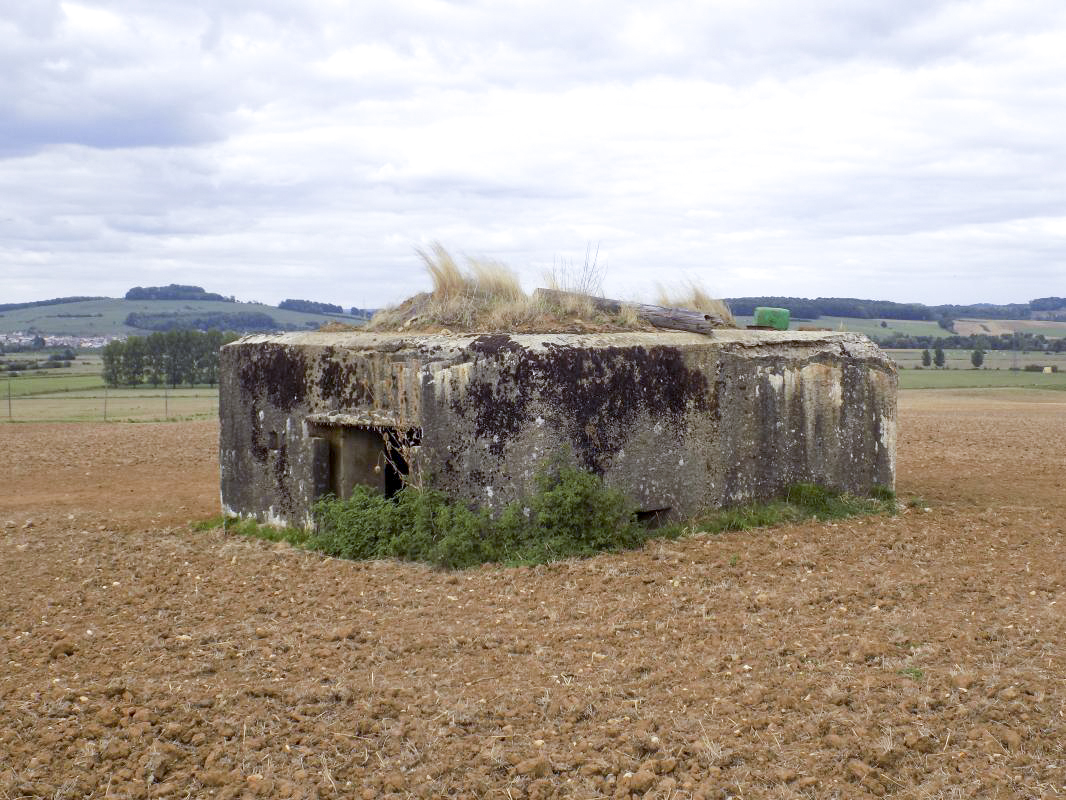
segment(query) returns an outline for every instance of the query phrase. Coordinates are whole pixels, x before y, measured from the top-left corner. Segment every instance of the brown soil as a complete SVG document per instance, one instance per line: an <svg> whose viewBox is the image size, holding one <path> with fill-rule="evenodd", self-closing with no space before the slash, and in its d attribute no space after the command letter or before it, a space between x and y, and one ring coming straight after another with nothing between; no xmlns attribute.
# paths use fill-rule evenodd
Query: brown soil
<svg viewBox="0 0 1066 800"><path fill-rule="evenodd" d="M217 513L216 427L209 423L141 425L4 425L0 469L0 798L31 797L707 797L1058 797L1066 793L1066 491L1066 399L1032 403L1018 395L909 392L901 398L900 495L923 500L898 516L653 543L642 551L532 569L485 568L455 575L399 563L348 563L216 532L196 533L183 523Z"/></svg>

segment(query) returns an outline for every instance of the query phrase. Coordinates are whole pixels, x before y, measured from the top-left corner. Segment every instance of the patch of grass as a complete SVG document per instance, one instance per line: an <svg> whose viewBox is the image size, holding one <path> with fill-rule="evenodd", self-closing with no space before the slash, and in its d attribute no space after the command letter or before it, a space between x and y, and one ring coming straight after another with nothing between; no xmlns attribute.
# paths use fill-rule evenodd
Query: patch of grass
<svg viewBox="0 0 1066 800"><path fill-rule="evenodd" d="M220 528L226 525L228 518L222 515L218 515L204 520L193 521L189 522L189 526L192 530L200 532Z"/></svg>
<svg viewBox="0 0 1066 800"><path fill-rule="evenodd" d="M230 516L220 515L208 519L189 523L189 527L196 531L203 531L221 529L228 533L257 538L273 542L279 542L283 541L297 547L302 547L306 545L310 537L310 533L303 529L288 527L280 528L261 524L252 519L242 519Z"/></svg>
<svg viewBox="0 0 1066 800"><path fill-rule="evenodd" d="M495 519L485 509L473 510L437 491L407 487L390 500L370 488L356 487L350 499L325 498L314 507L315 529L301 539L293 534L282 534L287 541L334 556L352 559L394 558L424 562L450 569L460 569L484 563L535 564L638 547L649 540L677 538L688 533L736 531L816 519L829 520L870 513L895 513L896 497L890 490L880 489L875 497L863 498L808 484L793 485L781 501L716 511L686 525L675 523L654 529L638 523L635 510L621 492L608 486L597 476L557 461L538 473L534 494L510 505ZM267 532L257 533L249 527L250 534L271 538Z"/></svg>
<svg viewBox="0 0 1066 800"><path fill-rule="evenodd" d="M901 675L908 677L916 681L920 681L924 678L924 674L922 670L916 667L906 667L896 671Z"/></svg>
<svg viewBox="0 0 1066 800"><path fill-rule="evenodd" d="M64 393L72 391L103 388L104 383L100 375L72 373L63 374L51 373L42 374L24 373L16 377L0 376L0 396L6 396L9 389L13 397L54 393Z"/></svg>
<svg viewBox="0 0 1066 800"><path fill-rule="evenodd" d="M11 421L26 422L99 422L105 419L110 422L152 422L170 420L195 420L216 417L218 412L218 389L210 387L167 389L144 386L113 389L101 387L94 389L71 389L66 391L29 395L13 395ZM0 413L6 417L3 394L4 387L0 386Z"/></svg>
<svg viewBox="0 0 1066 800"><path fill-rule="evenodd" d="M966 388L1035 388L1057 390L1066 390L1066 372L1044 373L1019 370L963 369L939 370L925 369L921 370L901 370L899 374L899 389L943 389Z"/></svg>
<svg viewBox="0 0 1066 800"><path fill-rule="evenodd" d="M812 521L829 521L858 515L895 513L897 506L895 493L886 487L875 487L871 497L863 497L837 491L813 484L795 484L787 489L783 500L766 503L759 503L715 511L703 515L690 526L692 530L709 533L717 533Z"/></svg>
<svg viewBox="0 0 1066 800"><path fill-rule="evenodd" d="M984 358L984 362L980 372L1010 371L1021 367L1026 363L1034 361L1051 366L1057 366L1060 371L1066 371L1066 353L1005 350L986 350ZM884 351L895 361L901 370L912 370L920 367L923 349L888 349ZM971 359L972 349L958 349L946 348L946 370L974 371ZM938 371L930 366L917 371Z"/></svg>

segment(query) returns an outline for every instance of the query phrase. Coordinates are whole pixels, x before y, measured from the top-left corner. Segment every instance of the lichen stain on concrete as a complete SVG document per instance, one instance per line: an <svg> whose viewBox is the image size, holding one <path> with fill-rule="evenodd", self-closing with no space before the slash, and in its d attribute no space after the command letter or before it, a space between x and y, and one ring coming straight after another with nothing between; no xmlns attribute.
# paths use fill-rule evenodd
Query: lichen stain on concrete
<svg viewBox="0 0 1066 800"><path fill-rule="evenodd" d="M372 385L365 378L366 364L362 359L351 360L347 358L345 353L332 347L324 348L318 358L318 377L316 383L316 388L321 399L336 408L340 409L363 405L374 406L375 402Z"/></svg>
<svg viewBox="0 0 1066 800"><path fill-rule="evenodd" d="M305 399L307 387L306 381L307 367L304 354L301 350L278 344L264 344L256 354L243 359L240 368L240 385L246 396L259 396L264 392L272 405L284 411L290 411Z"/></svg>
<svg viewBox="0 0 1066 800"><path fill-rule="evenodd" d="M288 412L303 402L306 395L306 363L304 353L278 344L266 344L258 352L238 351L238 362L236 366L242 404L248 410L250 426L250 448L253 456L260 464L267 461L269 453L262 426L264 413L263 402L264 398L271 406Z"/></svg>
<svg viewBox="0 0 1066 800"><path fill-rule="evenodd" d="M705 374L687 367L680 349L668 346L587 348L550 344L541 351L528 350L504 334L480 336L469 347L477 355L497 361L496 381L474 380L467 383L465 394L455 393L451 408L459 415L473 415L475 437L488 443L489 451L498 457L527 422L527 411L532 401L556 417L557 424L567 432L580 465L600 475L624 444L636 418L646 412L665 420L674 437L682 435L685 414L691 410L706 411L710 405Z"/></svg>

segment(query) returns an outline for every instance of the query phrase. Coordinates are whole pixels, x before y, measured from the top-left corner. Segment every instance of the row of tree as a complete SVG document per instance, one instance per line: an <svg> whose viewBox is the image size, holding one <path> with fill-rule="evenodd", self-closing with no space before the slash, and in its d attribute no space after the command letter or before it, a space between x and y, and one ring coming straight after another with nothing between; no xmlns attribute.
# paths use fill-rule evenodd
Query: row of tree
<svg viewBox="0 0 1066 800"><path fill-rule="evenodd" d="M344 309L339 305L329 303L290 298L280 302L277 307L283 310L288 310L307 313L320 314L345 314Z"/></svg>
<svg viewBox="0 0 1066 800"><path fill-rule="evenodd" d="M166 286L140 287L134 287L127 291L124 299L131 300L185 300L235 302L235 297L225 297L219 294L206 292L201 286L171 284Z"/></svg>
<svg viewBox="0 0 1066 800"><path fill-rule="evenodd" d="M946 361L946 355L943 347L937 346L932 352L927 348L922 351L921 356L921 360L923 367L929 367L932 365L938 368L944 368ZM985 352L980 349L974 349L971 353L971 362L974 368L979 368L983 365Z"/></svg>
<svg viewBox="0 0 1066 800"><path fill-rule="evenodd" d="M114 387L122 385L132 386L146 383L156 386L166 384L171 386L203 384L214 385L218 382L219 352L221 346L239 337L233 332L182 330L153 333L146 337L131 336L125 340L114 340L103 348L103 378L108 385Z"/></svg>
<svg viewBox="0 0 1066 800"><path fill-rule="evenodd" d="M814 320L822 316L832 316L871 319L933 320L938 316L930 307L917 303L902 303L852 298L803 298L774 296L730 298L725 301L734 315L752 316L756 307L763 306L788 308L793 318Z"/></svg>
<svg viewBox="0 0 1066 800"><path fill-rule="evenodd" d="M1022 333L1013 333L994 336L983 334L963 336L955 335L936 337L923 335L917 336L894 332L887 336L873 337L881 347L892 349L930 349L938 347L953 349L979 350L983 351L1002 350L1045 352L1066 352L1066 337L1048 338L1042 334Z"/></svg>
<svg viewBox="0 0 1066 800"><path fill-rule="evenodd" d="M1006 304L938 305L930 306L922 304L851 298L805 298L774 296L729 298L725 301L734 315L751 316L757 306L781 307L789 309L793 318L814 320L824 316L870 319L889 319L938 321L948 330L952 320L964 317L1003 319L1034 319L1034 313L1042 318L1060 309L1066 313L1066 298L1058 297L1037 298L1026 303Z"/></svg>
<svg viewBox="0 0 1066 800"><path fill-rule="evenodd" d="M49 354L46 359L15 359L0 357L0 371L5 371L12 376L17 376L21 371L38 370L46 370L71 367L77 355L68 347L62 352Z"/></svg>

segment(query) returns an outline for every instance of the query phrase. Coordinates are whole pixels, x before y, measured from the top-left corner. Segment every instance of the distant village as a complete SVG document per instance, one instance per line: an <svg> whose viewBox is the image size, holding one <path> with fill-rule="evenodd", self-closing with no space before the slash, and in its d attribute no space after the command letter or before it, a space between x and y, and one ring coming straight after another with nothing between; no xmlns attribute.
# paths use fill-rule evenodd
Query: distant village
<svg viewBox="0 0 1066 800"><path fill-rule="evenodd" d="M5 350L44 348L100 349L113 340L126 338L125 334L115 335L85 336L73 335L53 335L16 331L7 333L0 333L0 345Z"/></svg>

